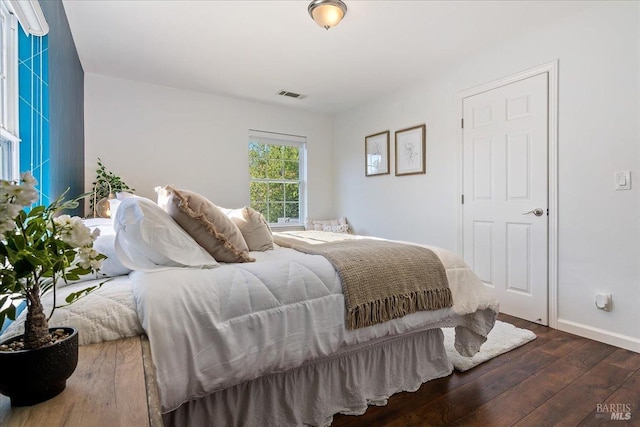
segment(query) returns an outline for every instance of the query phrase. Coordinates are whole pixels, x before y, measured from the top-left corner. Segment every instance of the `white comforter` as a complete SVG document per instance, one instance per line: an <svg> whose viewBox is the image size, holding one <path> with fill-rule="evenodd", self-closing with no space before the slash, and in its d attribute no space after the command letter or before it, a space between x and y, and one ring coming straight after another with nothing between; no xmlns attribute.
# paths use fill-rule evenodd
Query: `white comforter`
<svg viewBox="0 0 640 427"><path fill-rule="evenodd" d="M130 275L139 318L150 340L163 412L169 412L187 401L260 376L298 366L306 361L329 355L347 347L378 338L421 329L456 325L458 351L471 355L477 351L494 323L498 303L475 275L457 256L438 248L430 248L441 258L446 270L454 300L454 307L435 311L424 311L370 327L346 331L344 321L344 301L338 276L329 262L321 256L304 254L291 249L277 248L272 251L251 254L258 260L254 263L225 265L211 270L174 269L155 272L135 272Z"/></svg>
<svg viewBox="0 0 640 427"><path fill-rule="evenodd" d="M454 301L453 307L435 311L423 311L371 327L346 331L344 324L344 301L338 276L326 258L281 248L266 252L251 252L258 262L245 264L228 264L212 270L172 269L150 273L136 272L112 279L101 288L74 304L56 310L50 322L52 326L64 325L78 327L80 343L87 344L147 333L151 346L163 412L171 411L187 401L271 372L282 371L370 340L421 329L456 325L456 346L461 354L472 355L479 349L495 320L498 302L460 258L442 249L430 247L441 259L445 267ZM12 324L0 340L23 333L24 313ZM59 289L58 303L70 292L80 290L97 282L87 281ZM43 300L45 307L52 307L51 294Z"/></svg>

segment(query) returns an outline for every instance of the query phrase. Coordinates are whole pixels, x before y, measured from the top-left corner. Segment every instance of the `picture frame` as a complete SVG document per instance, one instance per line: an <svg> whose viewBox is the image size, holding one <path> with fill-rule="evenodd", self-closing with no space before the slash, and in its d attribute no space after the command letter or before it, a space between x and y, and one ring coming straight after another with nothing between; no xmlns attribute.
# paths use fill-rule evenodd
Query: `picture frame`
<svg viewBox="0 0 640 427"><path fill-rule="evenodd" d="M419 125L396 131L395 134L395 176L422 174L426 174L426 124Z"/></svg>
<svg viewBox="0 0 640 427"><path fill-rule="evenodd" d="M365 177L390 174L389 158L390 156L390 130L385 131L370 135L365 137Z"/></svg>

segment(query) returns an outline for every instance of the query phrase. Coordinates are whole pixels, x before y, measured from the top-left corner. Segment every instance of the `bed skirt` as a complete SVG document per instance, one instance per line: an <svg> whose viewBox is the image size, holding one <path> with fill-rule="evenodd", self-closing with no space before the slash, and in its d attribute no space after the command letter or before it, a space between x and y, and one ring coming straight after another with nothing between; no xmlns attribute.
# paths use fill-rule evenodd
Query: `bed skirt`
<svg viewBox="0 0 640 427"><path fill-rule="evenodd" d="M183 427L199 425L206 426L327 426L331 424L334 414L362 415L369 405L384 406L391 395L403 391L416 391L422 383L451 374L453 368L445 353L442 330L437 328L383 340L370 345L311 362L294 369L261 377L217 392L203 398L185 403L174 411L163 415L165 426Z"/></svg>

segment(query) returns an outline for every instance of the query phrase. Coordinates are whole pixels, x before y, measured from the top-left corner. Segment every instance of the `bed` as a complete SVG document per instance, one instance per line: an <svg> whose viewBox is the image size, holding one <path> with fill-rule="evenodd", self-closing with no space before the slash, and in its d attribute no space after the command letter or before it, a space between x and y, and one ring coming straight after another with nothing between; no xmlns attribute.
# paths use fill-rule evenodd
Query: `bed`
<svg viewBox="0 0 640 427"><path fill-rule="evenodd" d="M453 369L444 349L442 327L456 327L456 349L465 356L476 353L495 322L498 306L491 293L459 257L443 249L428 247L443 264L453 299L452 306L434 310L418 311L395 319L356 329L347 328L345 322L345 302L340 275L325 257L275 245L271 250L248 251L247 256L255 262L212 263L199 249L186 245L187 240L176 241L173 225L148 202L136 201L129 217L122 211L117 214L115 227L108 221L92 221L88 225L100 227L103 232L98 246L116 265L105 265L104 272L111 277L97 290L76 303L56 310L49 324L74 326L80 330L80 343L87 344L144 334L149 337L164 423L169 426L208 425L330 425L334 413L363 414L369 404L384 405L388 396L401 391L416 391L425 381L449 375ZM106 279L88 279L59 289L62 296ZM5 331L4 338L20 333L23 314ZM151 247L133 247L147 238ZM141 215L149 224L139 227Z"/></svg>

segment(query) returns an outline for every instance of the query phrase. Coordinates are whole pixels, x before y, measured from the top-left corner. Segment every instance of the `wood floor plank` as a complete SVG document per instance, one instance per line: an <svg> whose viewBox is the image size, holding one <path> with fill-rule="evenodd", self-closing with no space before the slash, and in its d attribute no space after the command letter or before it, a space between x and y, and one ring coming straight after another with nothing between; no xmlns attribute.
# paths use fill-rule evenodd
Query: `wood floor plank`
<svg viewBox="0 0 640 427"><path fill-rule="evenodd" d="M390 397L387 407L370 407L364 415L358 417L342 415L335 415L332 426L345 427L355 427L363 425L374 425L379 426L392 421L414 408L419 406L464 385L489 372L507 363L517 357L521 357L533 349L554 339L561 339L566 340L564 333L548 328L542 327L544 329L538 338L512 351L484 363L471 370L462 373L456 371L448 377L430 381L422 385L418 391L412 393L408 392L400 393ZM539 326L527 321L528 325Z"/></svg>
<svg viewBox="0 0 640 427"><path fill-rule="evenodd" d="M536 348L543 346L548 342L557 339L566 341L565 334L553 329L541 327L545 329L538 334L536 339L522 346L500 356L492 359L468 371L462 373L455 371L453 375L447 379L447 389L450 391L471 381L507 363L516 358L520 357ZM573 339L584 340L575 336Z"/></svg>
<svg viewBox="0 0 640 427"><path fill-rule="evenodd" d="M625 369L634 370L640 369L640 354L628 350L622 349L617 349L615 353L609 358L609 363L621 367Z"/></svg>
<svg viewBox="0 0 640 427"><path fill-rule="evenodd" d="M49 400L33 406L25 407L3 407L3 402L9 403L7 398L0 395L0 426L6 427L13 426L31 427L36 426L59 427L114 426L149 426L140 340L137 336L125 339L83 346L79 347L79 360L76 370L69 380L66 389L60 394Z"/></svg>
<svg viewBox="0 0 640 427"><path fill-rule="evenodd" d="M407 414L388 423L384 424L384 427L424 427L429 425L425 421L411 412Z"/></svg>
<svg viewBox="0 0 640 427"><path fill-rule="evenodd" d="M632 375L634 371L617 366L605 359L575 381L537 408L515 425L520 426L561 425L577 425L581 422L596 408L597 404L601 404L619 388Z"/></svg>
<svg viewBox="0 0 640 427"><path fill-rule="evenodd" d="M539 370L585 343L581 340L562 336L557 339L536 348L531 351L488 373L412 411L421 418L429 420L437 425L450 425L463 418L487 402L529 377ZM553 350L557 348L565 353Z"/></svg>
<svg viewBox="0 0 640 427"><path fill-rule="evenodd" d="M491 420L491 425L509 426L514 424L523 418L607 357L615 351L614 347L594 341L588 341L577 349L544 368L485 404L455 424L459 426L487 426L487 421Z"/></svg>
<svg viewBox="0 0 640 427"><path fill-rule="evenodd" d="M607 410L602 409L599 415L597 406L579 425L585 427L609 425L614 422L618 425L634 425L636 426L640 424L640 368L630 377L610 396L602 403L607 405ZM611 414L610 405L615 405L614 407L621 410L615 412L626 412L627 404L631 416L629 420L612 420L610 415L604 418L601 416ZM636 354L639 359L640 355Z"/></svg>
<svg viewBox="0 0 640 427"><path fill-rule="evenodd" d="M426 383L415 393L401 393L391 397L386 407L372 407L362 416L335 416L332 426L415 427L446 425L494 427L507 426L574 426L579 424L586 426L611 425L612 421L596 418L596 403L632 403L632 421L616 421L616 425L640 425L640 354L576 336L523 320L500 314L499 319L536 333L537 339L512 351L484 363L464 373L455 371L452 375Z"/></svg>

